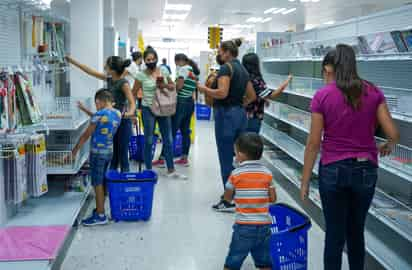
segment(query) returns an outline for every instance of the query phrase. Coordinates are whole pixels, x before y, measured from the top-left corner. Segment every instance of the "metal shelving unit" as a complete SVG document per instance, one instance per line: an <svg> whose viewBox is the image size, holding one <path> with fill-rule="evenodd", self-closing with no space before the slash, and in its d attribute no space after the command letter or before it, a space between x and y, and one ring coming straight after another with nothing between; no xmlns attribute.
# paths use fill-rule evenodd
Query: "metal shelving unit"
<svg viewBox="0 0 412 270"><path fill-rule="evenodd" d="M338 23L333 25L295 33L271 33L265 32L257 34L257 52L263 63L262 67L265 79L269 88L275 89L286 79L288 74L293 74L294 78L277 102L270 104L266 110L262 134L268 142L284 154L281 158L276 154L274 158L270 153L265 154L266 159L271 165L275 174L282 175L284 185L289 188L292 195L298 197L301 175L296 172L302 169L304 150L304 144L310 128L309 104L318 89L323 87L321 62L326 53L340 43L348 44L354 48L357 57L360 76L372 82L384 92L390 110L401 132L401 140L390 156L380 159L379 177L375 196L368 216L366 229L367 248L370 259L367 269L412 269L412 258L409 253L412 248L412 123L412 84L410 80L412 72L412 51L402 53L403 49L398 35L411 28L412 22L411 18L412 6L407 5L400 8L387 11ZM315 180L312 184L311 208L316 209L312 216L319 223L323 223L321 206ZM382 138L376 138L377 143L384 142ZM312 174L317 175L317 167Z"/></svg>
<svg viewBox="0 0 412 270"><path fill-rule="evenodd" d="M85 113L81 112L77 105L78 100L79 101L83 102L86 107L91 108L92 106L92 98L82 99L75 99L71 97L57 97L52 101L40 104L41 110L44 116L44 121L50 130L69 131L77 130L87 122L89 118Z"/></svg>

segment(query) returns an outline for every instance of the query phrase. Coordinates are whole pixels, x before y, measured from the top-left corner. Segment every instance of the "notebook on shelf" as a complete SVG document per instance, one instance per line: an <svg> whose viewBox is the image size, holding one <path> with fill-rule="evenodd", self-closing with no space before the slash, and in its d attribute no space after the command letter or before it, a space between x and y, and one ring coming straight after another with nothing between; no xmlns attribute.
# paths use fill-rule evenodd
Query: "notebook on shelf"
<svg viewBox="0 0 412 270"><path fill-rule="evenodd" d="M408 51L408 49L406 45L401 32L399 31L392 31L391 33L392 39L393 39L398 51L398 52L403 53Z"/></svg>
<svg viewBox="0 0 412 270"><path fill-rule="evenodd" d="M408 50L408 51L412 51L412 29L408 29L410 30L402 31L402 36L406 46L407 46Z"/></svg>

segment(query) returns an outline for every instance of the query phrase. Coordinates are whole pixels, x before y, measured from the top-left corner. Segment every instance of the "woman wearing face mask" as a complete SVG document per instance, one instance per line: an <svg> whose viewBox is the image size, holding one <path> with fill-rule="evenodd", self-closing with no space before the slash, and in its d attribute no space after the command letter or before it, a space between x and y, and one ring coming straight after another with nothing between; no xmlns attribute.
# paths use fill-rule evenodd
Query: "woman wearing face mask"
<svg viewBox="0 0 412 270"><path fill-rule="evenodd" d="M199 91L215 99L214 103L215 133L223 185L224 189L229 177L233 169L234 144L239 135L245 131L247 127L247 118L244 106L256 100L256 95L248 73L237 58L242 41L239 39L222 42L218 52L217 62L221 65L217 78L217 89L212 89L202 85L198 87ZM227 202L222 199L212 208L218 211L230 211L234 210L235 205Z"/></svg>
<svg viewBox="0 0 412 270"><path fill-rule="evenodd" d="M130 64L130 60L123 61L119 56L112 56L107 58L105 66L106 74L97 71L85 65L80 63L67 55L66 60L86 73L96 78L107 82L107 87L112 93L115 103L114 108L122 112L122 119L119 127L113 140L113 156L110 167L111 169L116 170L120 167L122 172L126 172L130 171L128 152L128 146L131 135L131 122L130 117L134 117L136 108L135 104L135 100L132 94L128 81L122 77L125 70ZM79 102L79 108L91 116L92 112L82 104Z"/></svg>
<svg viewBox="0 0 412 270"><path fill-rule="evenodd" d="M390 115L383 93L371 83L360 78L357 72L355 54L351 46L339 45L335 49L327 54L322 65L324 78L327 85L316 93L311 103L311 128L305 151L304 164L301 188L301 200L307 200L312 172L319 150L321 149L321 161L319 167L319 189L326 226L326 234L324 256L324 270L341 270L343 248L346 242L350 270L363 270L365 254L364 239L364 231L365 221L374 193L377 179L378 153L382 156L390 154L394 146L399 141L399 134ZM382 128L388 139L386 143L377 148L374 136L378 125Z"/></svg>
<svg viewBox="0 0 412 270"><path fill-rule="evenodd" d="M176 73L176 89L178 93L178 98L177 102L176 113L172 118L172 134L175 139L178 130L180 130L182 135L182 157L174 163L176 164L188 167L189 165L188 157L191 144L190 135L190 124L193 112L194 112L194 101L193 97L197 84L197 78L192 67L188 64L190 59L183 53L175 55ZM164 166L164 147L161 156L159 160L152 164L156 166Z"/></svg>
<svg viewBox="0 0 412 270"><path fill-rule="evenodd" d="M155 124L158 123L162 137L163 142L164 154L168 171L167 173L167 177L174 178L181 178L185 179L186 177L177 173L174 166L173 155L173 143L171 117L159 117L154 115L150 109L152 105L155 92L157 88L166 89L170 91L175 91L175 85L171 79L168 72L162 69L157 66L158 60L157 52L150 46L146 48L143 56L146 67L146 69L139 73L136 78L133 90L134 94L139 89L143 89L142 111L145 141L144 154L144 158L146 169L151 170L152 168L152 147L154 136Z"/></svg>

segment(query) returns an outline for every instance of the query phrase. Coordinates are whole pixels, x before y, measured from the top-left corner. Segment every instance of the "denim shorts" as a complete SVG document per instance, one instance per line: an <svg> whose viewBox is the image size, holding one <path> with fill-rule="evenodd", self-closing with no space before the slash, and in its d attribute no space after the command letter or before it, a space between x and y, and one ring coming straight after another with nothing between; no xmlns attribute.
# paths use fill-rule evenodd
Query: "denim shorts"
<svg viewBox="0 0 412 270"><path fill-rule="evenodd" d="M105 185L105 175L106 173L112 158L112 154L101 154L91 153L90 156L90 169L92 185L94 186Z"/></svg>
<svg viewBox="0 0 412 270"><path fill-rule="evenodd" d="M225 262L225 267L234 270L240 269L244 261L250 252L254 261L256 268L272 268L272 262L270 252L271 225L245 225L235 224L233 227L233 233L229 253Z"/></svg>

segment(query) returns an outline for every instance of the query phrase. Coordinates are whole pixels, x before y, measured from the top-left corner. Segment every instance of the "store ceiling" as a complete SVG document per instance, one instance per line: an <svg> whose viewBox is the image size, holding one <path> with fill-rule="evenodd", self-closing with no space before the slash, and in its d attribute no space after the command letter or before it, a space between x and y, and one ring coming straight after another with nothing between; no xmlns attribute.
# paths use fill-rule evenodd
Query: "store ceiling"
<svg viewBox="0 0 412 270"><path fill-rule="evenodd" d="M316 2L301 3L301 0L296 0L292 2L288 0L257 0L253 1L249 0L210 0L206 1L198 0L169 0L168 4L191 4L192 8L186 19L182 22L172 26L165 26L162 18L166 0L129 0L129 17L137 17L139 21L139 26L143 31L145 36L155 37L166 36L178 38L205 38L207 34L206 26L214 24L222 24L227 34L240 35L251 34L255 31L285 31L289 29L294 25L321 25L326 22L333 21L340 21L407 4L410 0L320 0ZM232 27L233 25L246 24L246 20L251 17L272 17L272 20L268 22L255 24L252 30L248 29L239 30ZM269 16L264 14L264 11L272 7L285 8L297 8L296 11L286 15L278 14Z"/></svg>

